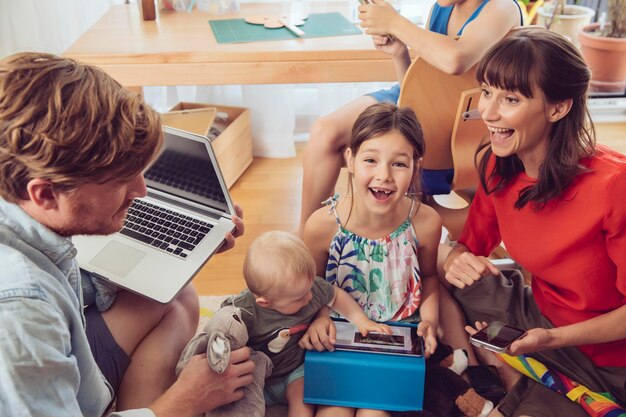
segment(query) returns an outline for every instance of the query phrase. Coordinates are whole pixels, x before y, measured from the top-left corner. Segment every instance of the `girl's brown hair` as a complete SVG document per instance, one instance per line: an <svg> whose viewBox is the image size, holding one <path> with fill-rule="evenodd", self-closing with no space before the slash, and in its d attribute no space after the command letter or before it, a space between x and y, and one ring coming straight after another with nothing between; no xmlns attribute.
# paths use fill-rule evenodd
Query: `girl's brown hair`
<svg viewBox="0 0 626 417"><path fill-rule="evenodd" d="M540 209L549 201L559 197L581 171L580 160L595 151L595 134L586 105L586 96L591 73L578 50L561 35L540 28L527 28L518 30L492 47L479 62L477 70L477 81L505 90L516 91L529 98L533 98L533 86L537 87L550 104L571 99L573 103L567 115L552 125L545 159L540 167L538 181L522 190L514 207L520 209L530 202ZM517 155L495 158L495 167L491 172L487 172L488 161L493 153L487 143L478 150L488 147L479 163L480 180L487 193L497 192L506 187L525 168Z"/></svg>
<svg viewBox="0 0 626 417"><path fill-rule="evenodd" d="M58 191L70 191L85 183L101 183L116 179L123 180L141 172L158 150L162 141L162 132L159 114L147 105L140 96L125 89L100 69L65 58L43 53L19 53L0 61L0 197L15 203L27 198L26 186L31 179L40 178L50 180Z"/></svg>

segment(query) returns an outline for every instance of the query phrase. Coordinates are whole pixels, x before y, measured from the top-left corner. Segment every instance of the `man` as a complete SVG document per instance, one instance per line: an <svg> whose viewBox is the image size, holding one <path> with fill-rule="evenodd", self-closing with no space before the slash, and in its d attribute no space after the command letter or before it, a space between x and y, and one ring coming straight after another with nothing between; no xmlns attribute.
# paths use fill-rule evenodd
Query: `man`
<svg viewBox="0 0 626 417"><path fill-rule="evenodd" d="M253 366L246 348L233 352L228 371L221 376L212 372L205 357L195 356L176 381L174 370L181 351L196 330L198 316L198 299L191 285L169 304L162 305L125 291L118 291L113 302L99 302L102 312L93 304L84 309L81 278L70 237L79 234L110 234L120 229L132 200L147 194L142 172L162 143L161 118L140 97L126 90L99 69L48 54L22 53L0 60L0 266L0 387L0 408L6 415L101 416L116 395L116 407L118 416L191 416L241 398L241 388L251 382ZM236 216L237 235L243 233L243 221ZM226 247L233 247L235 237L228 234Z"/></svg>

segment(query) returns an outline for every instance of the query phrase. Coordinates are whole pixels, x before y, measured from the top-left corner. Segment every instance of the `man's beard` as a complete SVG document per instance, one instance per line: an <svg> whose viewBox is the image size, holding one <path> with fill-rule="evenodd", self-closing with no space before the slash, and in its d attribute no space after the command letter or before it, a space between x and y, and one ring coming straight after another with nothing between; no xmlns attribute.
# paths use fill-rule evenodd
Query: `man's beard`
<svg viewBox="0 0 626 417"><path fill-rule="evenodd" d="M102 221L102 219L90 220L87 214L94 211L86 205L78 204L72 208L72 218L74 221L64 225L56 227L53 231L63 237L69 237L79 235L109 235L117 232L123 227L123 221L126 217L128 208L132 203L130 200L124 209L124 216L114 223L113 219L109 216L107 222Z"/></svg>

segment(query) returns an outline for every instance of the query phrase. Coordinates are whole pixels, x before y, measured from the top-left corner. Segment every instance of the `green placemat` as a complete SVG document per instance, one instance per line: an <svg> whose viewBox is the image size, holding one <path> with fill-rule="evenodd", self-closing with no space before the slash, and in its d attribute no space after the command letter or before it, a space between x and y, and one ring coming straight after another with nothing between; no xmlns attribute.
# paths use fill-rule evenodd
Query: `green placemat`
<svg viewBox="0 0 626 417"><path fill-rule="evenodd" d="M270 29L266 28L261 25L256 25L247 23L242 19L227 19L225 20L210 20L209 22L218 43L235 43L264 41L297 39L298 37L286 28ZM298 27L306 33L305 38L335 36L361 34L362 32L357 28L340 13L336 12L332 13L320 13L310 14L304 25Z"/></svg>

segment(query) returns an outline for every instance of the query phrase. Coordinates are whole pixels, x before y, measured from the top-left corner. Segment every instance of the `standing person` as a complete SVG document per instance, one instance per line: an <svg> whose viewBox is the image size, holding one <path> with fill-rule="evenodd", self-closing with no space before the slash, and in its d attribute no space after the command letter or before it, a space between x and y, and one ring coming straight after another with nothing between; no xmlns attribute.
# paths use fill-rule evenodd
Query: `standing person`
<svg viewBox="0 0 626 417"><path fill-rule="evenodd" d="M0 331L3 335L0 350L0 407L6 415L101 416L115 397L117 410L140 409L115 415L152 416L191 416L242 397L239 388L250 382L253 368L248 349L234 352L229 371L222 375L211 373L206 358L195 357L193 366L175 383L174 367L182 350L195 331L198 318L198 299L192 287L187 287L169 304L163 305L121 290L99 310L94 304L84 308L81 278L71 237L80 234L110 234L120 229L132 200L147 195L142 172L157 152L162 142L160 116L138 96L128 91L99 69L49 54L21 53L0 60L0 265ZM237 235L243 232L242 220L236 217ZM235 238L228 234L226 246L232 247Z"/></svg>
<svg viewBox="0 0 626 417"><path fill-rule="evenodd" d="M595 391L611 393L623 407L626 403L626 248L626 157L608 148L595 145L594 129L588 116L586 98L590 73L578 50L562 36L540 29L524 29L494 46L479 63L477 76L483 90L478 109L490 132L490 142L479 166L481 184L471 205L464 231L445 261L446 279L471 322L498 320L527 330L526 336L511 345L510 355L528 354L550 368ZM504 416L587 416L579 405L526 377L509 380L509 393L498 406ZM492 276L498 272L486 257L502 241L511 256L532 274L532 288L525 286L520 274Z"/></svg>
<svg viewBox="0 0 626 417"><path fill-rule="evenodd" d="M335 197L330 200L331 210L322 207L311 216L305 227L305 241L315 258L318 274L325 274L326 280L348 292L358 303L370 319L377 321L405 321L418 323L417 333L424 338L426 357L434 353L438 343L436 337L439 324L439 282L437 276L436 262L442 226L440 216L430 207L419 203L414 185L419 183L419 170L425 148L422 132L414 112L408 108L399 108L392 104L375 104L366 109L356 121L349 146L346 150L347 169L350 175L350 197L339 200ZM474 402L480 405L467 410L459 406L464 415L485 416L494 406L473 392ZM320 407L317 416L355 416L354 409L333 407ZM327 331L334 334L334 325L320 315L319 322L326 322L311 332ZM389 416L387 412L371 410L357 410L356 416ZM425 395L424 409L437 412L432 396ZM301 346L312 350L311 335L307 333L301 340ZM466 382L451 370L447 376L462 383ZM429 374L427 370L425 387L430 387Z"/></svg>
<svg viewBox="0 0 626 417"><path fill-rule="evenodd" d="M227 300L224 304L232 303L242 311L242 318L248 330L249 337L248 346L257 351L263 352L272 360L273 370L265 385L265 399L267 405L288 404L288 417L314 416L315 409L313 405L304 403L304 351L297 343L322 306L328 306L353 323L364 337L371 331L390 334L391 330L387 325L374 322L365 315L358 304L346 292L315 275L315 262L304 243L293 234L278 231L264 233L251 244L244 265L244 275L248 288L232 300Z"/></svg>
<svg viewBox="0 0 626 417"><path fill-rule="evenodd" d="M398 80L401 84L410 62L407 45L422 59L444 72L451 74L462 74L475 65L485 52L512 29L523 24L522 15L516 0L437 0L432 9L427 24L428 30L418 27L395 11L390 4L380 0L376 0L371 4L359 6L359 16L367 34L373 35L376 48L392 56ZM303 167L303 190L299 234L303 233L305 224L310 215L320 207L320 202L332 194L342 165L342 154L349 141L351 129L358 115L369 106L378 102L398 103L400 83L389 89L377 91L352 101L334 112L317 120L312 127L308 146L304 154ZM439 177L436 171L424 171L423 177L426 187L433 188Z"/></svg>

